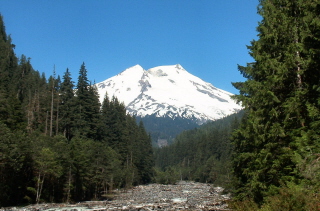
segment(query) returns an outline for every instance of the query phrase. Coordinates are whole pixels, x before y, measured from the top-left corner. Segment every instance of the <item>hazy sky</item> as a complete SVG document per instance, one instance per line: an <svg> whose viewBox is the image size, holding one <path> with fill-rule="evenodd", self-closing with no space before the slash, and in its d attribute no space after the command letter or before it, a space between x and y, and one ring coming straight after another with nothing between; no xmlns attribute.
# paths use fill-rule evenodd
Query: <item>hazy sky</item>
<svg viewBox="0 0 320 211"><path fill-rule="evenodd" d="M139 64L145 69L163 65L181 64L188 72L201 78L217 87L233 93L238 93L230 83L244 80L237 69L237 64L243 65L254 60L249 55L246 47L257 35L256 28L260 17L257 13L258 0L0 0L0 12L4 18L7 34L11 35L13 42L16 46L15 51L18 57L23 54L30 58L34 69L45 73L47 77L53 74L54 64L57 73L62 77L68 67L76 83L81 63L85 62L90 81L100 82L119 73L132 66Z"/></svg>

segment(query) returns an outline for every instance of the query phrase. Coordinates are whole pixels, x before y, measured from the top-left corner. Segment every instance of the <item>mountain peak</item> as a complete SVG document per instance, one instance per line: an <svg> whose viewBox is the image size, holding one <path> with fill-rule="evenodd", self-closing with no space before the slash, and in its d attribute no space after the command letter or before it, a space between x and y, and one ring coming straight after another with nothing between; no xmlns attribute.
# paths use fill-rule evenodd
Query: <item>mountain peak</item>
<svg viewBox="0 0 320 211"><path fill-rule="evenodd" d="M135 65L127 69L143 69L143 67L138 64Z"/></svg>
<svg viewBox="0 0 320 211"><path fill-rule="evenodd" d="M173 118L180 117L194 120L200 124L208 120L213 120L225 117L240 110L241 106L231 99L231 93L219 89L197 77L187 72L179 63L175 65L159 66L145 71L140 65L136 65L127 69L119 74L102 82L97 84L99 95L100 93L100 101L102 101L106 92L110 96L114 95L125 104L128 113L139 116L153 115L160 116L167 116Z"/></svg>
<svg viewBox="0 0 320 211"><path fill-rule="evenodd" d="M138 64L136 65L135 65L126 69L119 74L117 75L120 75L124 73L133 72L137 72L135 73L139 72L143 72L145 70Z"/></svg>
<svg viewBox="0 0 320 211"><path fill-rule="evenodd" d="M176 64L175 67L177 69L185 70L180 64Z"/></svg>
<svg viewBox="0 0 320 211"><path fill-rule="evenodd" d="M166 76L172 79L175 78L180 77L182 76L177 76L181 73L189 73L179 64L175 64L177 65L171 65L159 66L152 68L149 69L148 72L150 74L157 77L162 77Z"/></svg>

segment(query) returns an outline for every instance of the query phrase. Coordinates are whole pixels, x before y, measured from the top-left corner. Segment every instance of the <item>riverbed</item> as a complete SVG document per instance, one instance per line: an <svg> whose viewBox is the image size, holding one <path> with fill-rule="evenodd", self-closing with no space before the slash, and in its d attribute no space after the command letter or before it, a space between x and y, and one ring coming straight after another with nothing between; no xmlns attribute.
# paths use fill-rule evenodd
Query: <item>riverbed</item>
<svg viewBox="0 0 320 211"><path fill-rule="evenodd" d="M115 210L142 210L140 211L147 210L228 210L227 203L231 196L222 194L224 188L218 187L214 187L210 184L200 183L189 181L181 181L174 185L151 184L147 185L141 185L125 191L117 191L116 194L112 200L98 201L89 201L73 204L58 204L50 203L34 205L30 205L25 207L19 207L1 208L0 211L16 210L33 211L86 211Z"/></svg>

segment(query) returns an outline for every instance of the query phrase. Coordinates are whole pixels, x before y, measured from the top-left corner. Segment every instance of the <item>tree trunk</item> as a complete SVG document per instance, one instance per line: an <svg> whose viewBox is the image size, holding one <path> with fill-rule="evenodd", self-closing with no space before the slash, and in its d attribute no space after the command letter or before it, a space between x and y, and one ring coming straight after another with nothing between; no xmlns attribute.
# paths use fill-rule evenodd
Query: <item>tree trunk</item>
<svg viewBox="0 0 320 211"><path fill-rule="evenodd" d="M36 203L38 204L40 202L41 194L43 186L45 175L45 173L42 177L42 182L41 179L41 173L39 172L37 183L37 187L36 198Z"/></svg>
<svg viewBox="0 0 320 211"><path fill-rule="evenodd" d="M47 135L48 125L48 110L46 113L46 117L45 124L46 122L45 127L45 135Z"/></svg>
<svg viewBox="0 0 320 211"><path fill-rule="evenodd" d="M50 121L50 137L52 137L52 133L53 121L53 105L54 101L53 103L54 99L54 79L53 81L52 89L51 98L52 96L51 103L51 110L50 114L51 112Z"/></svg>
<svg viewBox="0 0 320 211"><path fill-rule="evenodd" d="M59 94L58 92L57 99L57 105L56 120L56 136L58 134L59 130Z"/></svg>
<svg viewBox="0 0 320 211"><path fill-rule="evenodd" d="M67 196L66 200L69 204L70 200L70 197L71 193L70 195L71 191L71 166L69 166L69 170L68 181Z"/></svg>

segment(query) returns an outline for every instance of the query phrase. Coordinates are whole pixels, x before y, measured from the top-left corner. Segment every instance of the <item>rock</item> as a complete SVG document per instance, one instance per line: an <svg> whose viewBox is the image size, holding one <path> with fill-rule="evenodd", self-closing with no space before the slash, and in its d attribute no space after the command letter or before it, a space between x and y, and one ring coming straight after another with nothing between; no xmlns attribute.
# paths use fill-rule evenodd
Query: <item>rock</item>
<svg viewBox="0 0 320 211"><path fill-rule="evenodd" d="M79 203L74 205L70 204L45 204L31 205L20 208L1 208L0 211L14 210L35 211L51 211L55 210L60 211L64 210L69 211L87 211L116 210L126 210L130 211L137 210L195 210L228 210L226 201L230 199L230 195L221 195L223 188L219 187L213 187L207 184L188 181L181 181L174 185L169 185L153 184L137 186L124 192L119 191L116 197L111 201L88 201Z"/></svg>

